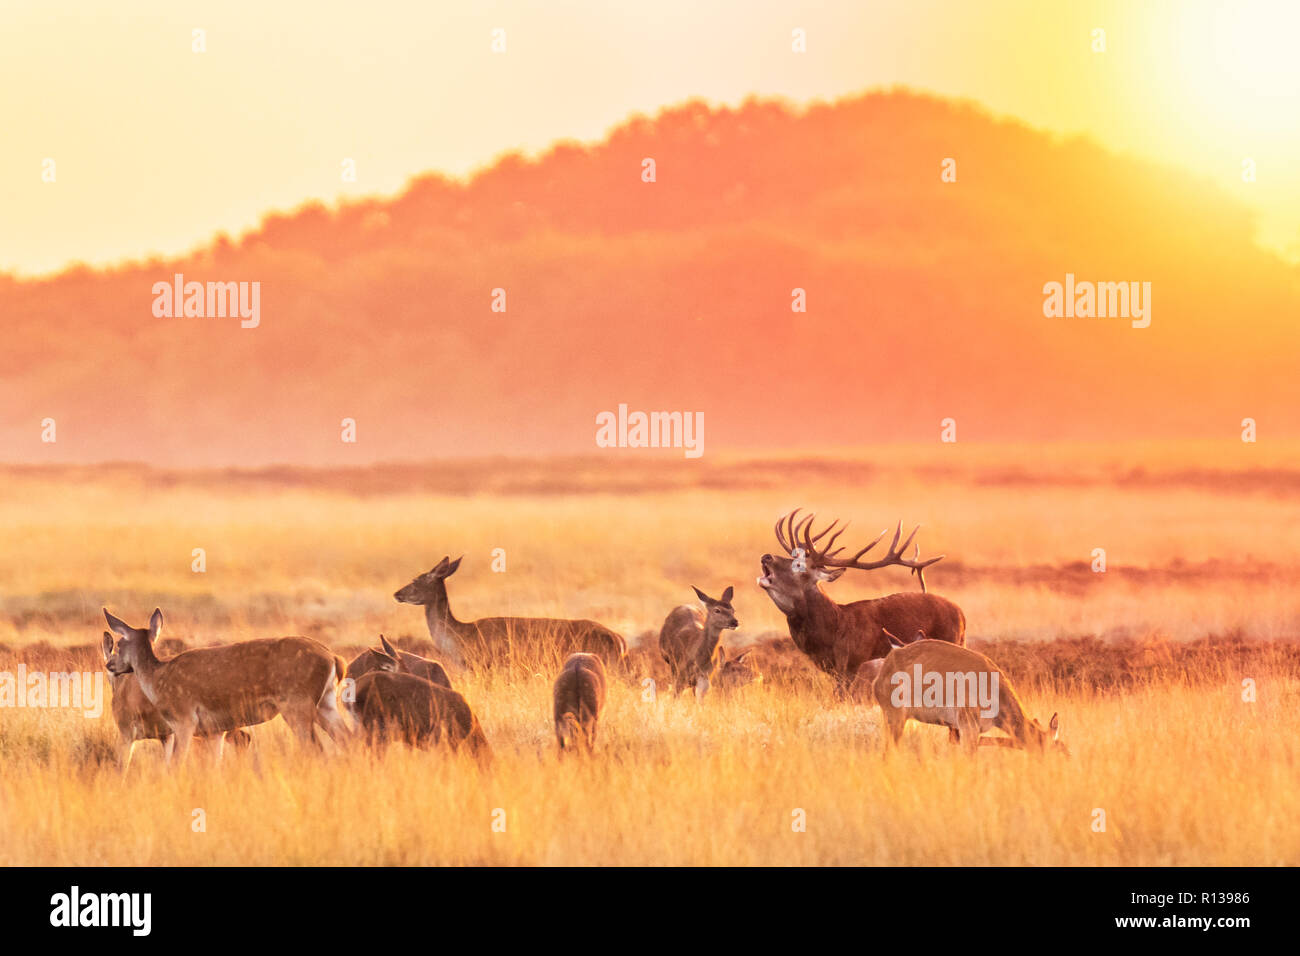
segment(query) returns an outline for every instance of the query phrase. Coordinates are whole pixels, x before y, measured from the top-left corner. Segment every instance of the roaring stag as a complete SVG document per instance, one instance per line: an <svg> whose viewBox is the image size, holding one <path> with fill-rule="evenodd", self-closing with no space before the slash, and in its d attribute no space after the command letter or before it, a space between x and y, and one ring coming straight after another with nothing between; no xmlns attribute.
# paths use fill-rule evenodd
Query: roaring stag
<svg viewBox="0 0 1300 956"><path fill-rule="evenodd" d="M903 554L915 539L919 526L900 545L901 521L886 554L877 560L864 562L863 558L888 532L884 531L852 557L839 557L845 548L831 549L847 526L833 523L815 536L812 532L814 514L797 521L798 509L777 522L775 535L788 557L764 554L761 559L762 576L756 580L787 618L790 634L797 647L834 680L840 693L847 692L859 669L868 661L886 657L892 648L885 630L901 635L917 635L962 646L965 640L965 619L961 609L947 599L925 592L923 570L943 558L919 559L919 544L912 559ZM822 590L822 584L835 581L848 569L872 570L894 565L909 568L921 578L922 592L899 593L840 605ZM818 543L829 535L829 540L819 548Z"/></svg>
<svg viewBox="0 0 1300 956"><path fill-rule="evenodd" d="M600 656L607 666L624 666L627 648L622 636L595 621L525 617L491 617L462 622L456 618L449 604L446 581L459 568L462 558L452 561L446 555L433 569L420 575L394 594L397 602L423 606L431 638L443 658L461 665L471 661L495 662L518 652L531 654L548 651L560 654L587 652Z"/></svg>

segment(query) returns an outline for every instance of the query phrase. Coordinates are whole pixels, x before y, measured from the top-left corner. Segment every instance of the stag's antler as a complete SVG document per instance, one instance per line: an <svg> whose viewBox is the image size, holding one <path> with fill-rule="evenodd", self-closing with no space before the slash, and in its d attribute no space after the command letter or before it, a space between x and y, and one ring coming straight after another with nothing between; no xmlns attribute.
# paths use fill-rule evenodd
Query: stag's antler
<svg viewBox="0 0 1300 956"><path fill-rule="evenodd" d="M793 555L797 548L803 551L810 565L823 568L832 567L871 570L893 565L907 567L918 576L922 591L926 591L923 570L942 559L942 555L922 561L919 556L919 543L915 547L914 554L910 559L901 556L913 542L921 525L916 526L900 547L901 519L898 524L887 554L879 560L864 562L860 560L887 535L887 528L849 559L836 557L846 548L831 550L835 542L848 526L848 521L841 525L837 519L815 536L811 533L815 514L810 514L796 524L796 517L801 509L796 510L777 522L776 528L778 540L788 553ZM815 545L829 534L832 535L821 549Z"/></svg>

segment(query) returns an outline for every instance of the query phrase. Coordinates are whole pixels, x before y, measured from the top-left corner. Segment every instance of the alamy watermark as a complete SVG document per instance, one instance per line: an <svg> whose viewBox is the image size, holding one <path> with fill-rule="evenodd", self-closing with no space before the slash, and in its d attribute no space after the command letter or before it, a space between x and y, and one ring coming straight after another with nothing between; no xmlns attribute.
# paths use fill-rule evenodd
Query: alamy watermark
<svg viewBox="0 0 1300 956"><path fill-rule="evenodd" d="M1044 300L1043 313L1045 317L1068 317L1131 318L1132 328L1147 328L1151 323L1151 282L1106 282L1076 281L1074 273L1066 273L1065 282L1049 281L1043 287Z"/></svg>
<svg viewBox="0 0 1300 956"><path fill-rule="evenodd" d="M239 281L213 282L185 281L183 273L175 273L171 282L159 281L154 283L151 290L154 296L152 314L159 318L187 317L210 318L239 317L241 328L256 328L260 323L260 281Z"/></svg>
<svg viewBox="0 0 1300 956"><path fill-rule="evenodd" d="M16 672L0 671L0 708L68 708L81 710L85 718L99 718L103 711L104 691L104 675L102 671L80 672L28 672L25 664L20 663Z"/></svg>
<svg viewBox="0 0 1300 956"><path fill-rule="evenodd" d="M980 716L986 718L996 717L999 711L999 672L990 670L970 671L926 671L918 661L910 671L900 670L891 675L890 682L893 686L890 699L891 705L896 708L959 708L978 707Z"/></svg>
<svg viewBox="0 0 1300 956"><path fill-rule="evenodd" d="M700 458L703 453L704 412L629 411L626 403L618 405L617 413L605 410L596 415L596 446L603 448L682 448L686 458Z"/></svg>

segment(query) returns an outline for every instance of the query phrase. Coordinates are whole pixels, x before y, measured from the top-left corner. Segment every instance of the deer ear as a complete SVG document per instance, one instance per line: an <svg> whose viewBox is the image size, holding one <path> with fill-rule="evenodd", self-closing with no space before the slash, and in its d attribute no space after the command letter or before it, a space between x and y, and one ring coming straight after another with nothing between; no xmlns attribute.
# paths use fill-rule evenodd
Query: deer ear
<svg viewBox="0 0 1300 956"><path fill-rule="evenodd" d="M463 559L463 555L455 560L456 561L451 562L444 575L449 576L455 573L459 567Z"/></svg>
<svg viewBox="0 0 1300 956"><path fill-rule="evenodd" d="M901 648L906 646L901 640L894 635L887 629L882 627L881 629L887 638L891 647L896 649Z"/></svg>
<svg viewBox="0 0 1300 956"><path fill-rule="evenodd" d="M112 656L114 640L110 632L103 631L102 650L106 662Z"/></svg>
<svg viewBox="0 0 1300 956"><path fill-rule="evenodd" d="M691 587L699 599L706 605L710 605L714 603L708 596L697 587L693 586Z"/></svg>
<svg viewBox="0 0 1300 956"><path fill-rule="evenodd" d="M1053 740L1059 739L1059 721L1058 714L1054 712L1049 724L1049 728L1053 735Z"/></svg>
<svg viewBox="0 0 1300 956"><path fill-rule="evenodd" d="M728 586L723 593L720 600L724 603L730 603L732 599L734 591L732 586Z"/></svg>
<svg viewBox="0 0 1300 956"><path fill-rule="evenodd" d="M386 654L398 660L398 651L389 643L382 633L379 637L381 646Z"/></svg>
<svg viewBox="0 0 1300 956"><path fill-rule="evenodd" d="M163 622L163 616L160 608L156 608L150 619L148 634L151 643L157 640L160 634Z"/></svg>
<svg viewBox="0 0 1300 956"><path fill-rule="evenodd" d="M746 650L734 658L733 657L732 662L737 663L744 663L749 656L752 650Z"/></svg>
<svg viewBox="0 0 1300 956"><path fill-rule="evenodd" d="M111 630L122 637L130 637L134 634L134 629L130 628L125 622L117 618L109 612L105 607L104 612L105 616Z"/></svg>
<svg viewBox="0 0 1300 956"><path fill-rule="evenodd" d="M834 582L843 574L846 569L842 568L820 568L815 572L819 579L826 582Z"/></svg>

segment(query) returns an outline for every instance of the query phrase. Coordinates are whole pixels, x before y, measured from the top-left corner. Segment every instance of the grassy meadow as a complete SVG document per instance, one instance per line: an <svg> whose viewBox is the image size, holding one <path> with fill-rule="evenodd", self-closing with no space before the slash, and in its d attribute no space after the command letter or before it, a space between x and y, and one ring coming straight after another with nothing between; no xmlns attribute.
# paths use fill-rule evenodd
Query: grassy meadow
<svg viewBox="0 0 1300 956"><path fill-rule="evenodd" d="M496 756L487 770L463 758L393 747L380 759L358 745L340 754L299 751L280 719L254 728L254 748L215 765L196 747L181 773L164 770L158 743L140 744L129 776L118 773L116 726L67 709L0 709L0 864L695 864L716 865L907 864L1234 865L1300 863L1300 748L1292 721L1300 705L1300 476L1294 446L1216 445L883 447L834 457L789 455L693 461L619 454L599 459L471 462L353 469L168 472L132 467L0 467L0 671L97 669L103 605L137 626L163 607L165 651L260 636L306 634L349 658L381 633L414 652L431 652L422 614L391 594L447 554L466 557L447 589L461 619L498 614L592 617L622 632L634 647L635 681L613 683L594 758L558 760L550 720L551 666L452 675L481 720ZM1035 717L1060 713L1070 760L987 748L970 761L936 728L911 724L897 753L883 750L877 709L837 698L792 646L781 617L754 581L777 516L798 505L853 520L846 538L869 540L888 522L922 523L922 555L947 554L926 582L966 611L969 642L1001 663ZM697 586L714 595L732 584L741 628L724 636L729 649L755 647L764 682L705 702L649 692L640 679L664 677L652 644L665 615ZM840 602L917 587L904 570L851 572L827 590ZM1095 548L1105 549L1106 572L1093 571ZM504 571L493 571L494 549L504 549Z"/></svg>

